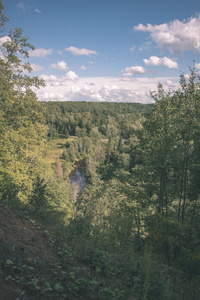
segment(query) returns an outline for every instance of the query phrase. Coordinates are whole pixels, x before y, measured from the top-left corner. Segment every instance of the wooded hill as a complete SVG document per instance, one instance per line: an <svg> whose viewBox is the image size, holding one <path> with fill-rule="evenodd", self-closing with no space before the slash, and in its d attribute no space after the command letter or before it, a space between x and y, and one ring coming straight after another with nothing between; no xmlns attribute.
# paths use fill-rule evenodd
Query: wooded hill
<svg viewBox="0 0 200 300"><path fill-rule="evenodd" d="M56 103L39 103L31 87L45 84L36 78L23 74L22 69L31 70L28 60L28 49L33 48L24 37L21 29L10 30L9 40L2 46L4 56L0 58L0 211L4 222L0 231L1 277L0 282L0 295L9 300L14 299L86 299L185 300L198 300L200 293L200 148L200 76L193 67L190 71L190 77L187 81L183 73L180 77L180 88L176 91L166 92L160 83L157 90L151 94L156 103L152 107L138 104L70 102ZM78 185L70 185L68 176L75 162L84 158L86 162L86 188L81 194ZM0 0L0 25L3 31L6 20ZM15 226L19 229L25 227L23 236L17 233ZM16 225L9 221L9 215L16 220ZM49 263L44 259L46 250L46 256L52 258ZM13 234L7 234L8 228L13 229ZM28 239L26 230L31 234L32 240ZM9 286L15 287L9 295ZM21 240L14 238L15 233Z"/></svg>
<svg viewBox="0 0 200 300"><path fill-rule="evenodd" d="M139 103L110 103L106 102L102 103L92 102L66 102L46 102L46 118L49 129L49 136L53 138L58 136L67 138L71 135L85 136L90 134L92 128L96 127L103 135L107 137L115 135L121 135L125 138L130 137L134 130L136 121L140 119L146 110L152 107L152 104L148 105L144 105Z"/></svg>

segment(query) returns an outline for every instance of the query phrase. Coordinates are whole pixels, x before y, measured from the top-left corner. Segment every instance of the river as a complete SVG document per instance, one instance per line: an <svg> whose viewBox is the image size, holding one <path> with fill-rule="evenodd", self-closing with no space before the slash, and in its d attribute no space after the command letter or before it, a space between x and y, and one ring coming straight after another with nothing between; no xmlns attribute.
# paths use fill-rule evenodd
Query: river
<svg viewBox="0 0 200 300"><path fill-rule="evenodd" d="M74 166L74 170L71 171L69 175L69 180L71 185L74 186L78 186L80 192L83 192L86 186L85 174L86 168L86 164L85 159L78 160L80 161L75 162Z"/></svg>

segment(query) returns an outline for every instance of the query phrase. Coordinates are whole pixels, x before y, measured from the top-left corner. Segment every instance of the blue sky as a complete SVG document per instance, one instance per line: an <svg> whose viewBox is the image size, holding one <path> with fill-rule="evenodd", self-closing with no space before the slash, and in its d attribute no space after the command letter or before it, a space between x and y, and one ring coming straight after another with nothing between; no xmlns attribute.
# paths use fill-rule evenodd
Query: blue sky
<svg viewBox="0 0 200 300"><path fill-rule="evenodd" d="M46 87L36 91L39 100L50 101L54 100L83 101L103 101L152 103L149 90L155 90L158 82L161 82L166 90L177 88L180 72L188 73L188 66L192 66L194 60L197 68L200 72L200 5L199 0L171 0L165 1L159 0L131 0L59 0L55 1L47 0L3 0L6 14L10 20L6 27L20 27L24 30L24 34L35 47L35 51L31 51L29 60L33 69L32 75L37 75L46 81Z"/></svg>

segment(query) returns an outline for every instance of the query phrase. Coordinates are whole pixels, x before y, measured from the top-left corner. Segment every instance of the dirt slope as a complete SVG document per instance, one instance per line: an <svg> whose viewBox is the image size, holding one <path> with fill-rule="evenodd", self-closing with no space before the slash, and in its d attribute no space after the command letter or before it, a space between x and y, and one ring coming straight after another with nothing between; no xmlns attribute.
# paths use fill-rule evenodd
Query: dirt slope
<svg viewBox="0 0 200 300"><path fill-rule="evenodd" d="M0 204L0 300L12 300L57 299L72 299L69 294L66 282L67 276L60 265L59 257L57 253L57 249L49 246L48 240L45 233L30 222L23 221L19 215Z"/></svg>

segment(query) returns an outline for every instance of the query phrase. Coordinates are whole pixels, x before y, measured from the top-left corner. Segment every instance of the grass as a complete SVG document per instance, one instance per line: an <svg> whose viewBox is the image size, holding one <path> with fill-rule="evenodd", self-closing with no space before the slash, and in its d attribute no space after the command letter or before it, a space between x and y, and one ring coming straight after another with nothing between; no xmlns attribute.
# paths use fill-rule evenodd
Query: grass
<svg viewBox="0 0 200 300"><path fill-rule="evenodd" d="M56 160L59 156L60 158L62 154L65 149L64 145L65 145L67 141L70 142L74 140L76 138L73 136L71 136L67 139L56 139L48 141L47 142L42 152L40 153L39 153L37 157L40 165L40 169L42 169L42 172L44 176L46 179L49 178L55 170ZM72 168L69 166L68 165L69 169L67 173L71 173L70 172ZM61 162L64 163L64 160L61 159Z"/></svg>

